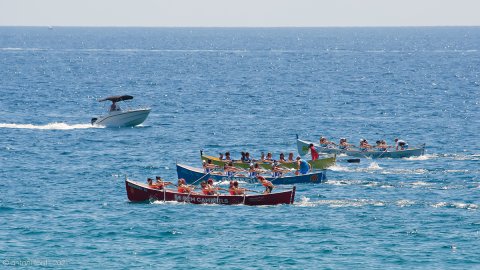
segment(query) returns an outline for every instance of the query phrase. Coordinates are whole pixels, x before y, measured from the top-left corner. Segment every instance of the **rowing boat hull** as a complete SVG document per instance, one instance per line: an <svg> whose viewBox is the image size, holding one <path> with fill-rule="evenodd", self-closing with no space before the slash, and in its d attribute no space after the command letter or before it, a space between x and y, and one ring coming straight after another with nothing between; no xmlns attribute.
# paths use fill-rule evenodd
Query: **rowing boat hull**
<svg viewBox="0 0 480 270"><path fill-rule="evenodd" d="M233 205L240 204L256 206L257 205L266 205L291 204L294 202L295 192L295 187L288 191L268 194L252 195L216 195L186 194L180 193L170 190L161 190L150 188L148 185L128 180L125 180L127 196L130 201L135 202L142 202L154 200L163 201L170 201L183 202L195 204L220 204Z"/></svg>
<svg viewBox="0 0 480 270"><path fill-rule="evenodd" d="M424 155L425 151L425 147L424 143L420 148L410 148L405 150L383 151L363 151L347 150L343 150L336 148L321 147L317 144L313 143L319 152L331 154L345 154L349 156L363 158L370 158L374 159L381 158L403 158ZM302 155L308 154L309 146L312 142L297 139L297 144L298 152Z"/></svg>
<svg viewBox="0 0 480 270"><path fill-rule="evenodd" d="M308 162L312 167L312 169L319 170L323 170L336 164L336 155L332 155L334 156L319 159L315 160L309 160ZM212 160L212 164L222 167L229 161L221 160L217 157L210 156L201 154L202 161ZM235 161L231 163L235 166L234 167L246 169L250 168L250 163L247 163L239 161ZM279 164L283 167L293 169L297 169L297 162L282 162ZM272 165L271 163L261 162L254 162L259 164L260 167L269 170L271 169Z"/></svg>
<svg viewBox="0 0 480 270"><path fill-rule="evenodd" d="M207 175L201 168L197 168L186 165L181 164L177 164L177 174L179 179L184 178L187 183L198 183L199 180L204 179L205 181L210 178L217 182L230 181L241 181L249 183L258 183L257 179L246 175L242 176L238 176L229 177L220 173L211 173ZM303 175L286 176L277 178L271 177L264 177L270 181L275 185L288 185L302 183L321 183L326 181L326 169L321 171L316 171L316 172Z"/></svg>

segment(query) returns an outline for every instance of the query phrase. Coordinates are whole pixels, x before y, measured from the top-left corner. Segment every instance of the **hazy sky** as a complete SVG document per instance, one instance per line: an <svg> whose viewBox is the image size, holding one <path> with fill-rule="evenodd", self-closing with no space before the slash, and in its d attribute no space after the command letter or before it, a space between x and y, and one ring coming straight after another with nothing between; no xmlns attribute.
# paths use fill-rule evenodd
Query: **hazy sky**
<svg viewBox="0 0 480 270"><path fill-rule="evenodd" d="M480 25L480 0L338 0L210 0L38 0L0 0L0 25L57 26L175 26L244 26L248 27L257 26L263 27L282 26L435 26Z"/></svg>

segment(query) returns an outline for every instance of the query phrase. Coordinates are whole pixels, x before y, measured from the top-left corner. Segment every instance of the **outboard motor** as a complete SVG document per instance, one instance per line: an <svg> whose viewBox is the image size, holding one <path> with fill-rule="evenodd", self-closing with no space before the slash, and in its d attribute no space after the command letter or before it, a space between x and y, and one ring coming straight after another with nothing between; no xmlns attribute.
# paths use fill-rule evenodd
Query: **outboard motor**
<svg viewBox="0 0 480 270"><path fill-rule="evenodd" d="M91 119L91 123L93 126L95 122L96 122L98 118L93 118Z"/></svg>

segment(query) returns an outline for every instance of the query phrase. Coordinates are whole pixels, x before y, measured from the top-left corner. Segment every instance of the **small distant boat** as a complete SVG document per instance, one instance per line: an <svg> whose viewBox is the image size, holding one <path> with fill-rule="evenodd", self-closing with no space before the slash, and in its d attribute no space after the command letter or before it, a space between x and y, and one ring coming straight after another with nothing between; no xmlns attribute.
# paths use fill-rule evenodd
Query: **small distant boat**
<svg viewBox="0 0 480 270"><path fill-rule="evenodd" d="M99 100L99 102L110 101L112 102L109 112L105 115L97 117L91 118L91 123L92 125L108 127L132 127L140 124L144 122L148 116L151 110L150 108L131 109L123 110L115 103L119 102L133 99L133 96L127 95L122 95L120 96L112 96Z"/></svg>
<svg viewBox="0 0 480 270"><path fill-rule="evenodd" d="M336 155L332 155L324 158L320 158L316 160L309 160L308 162L312 167L312 169L317 170L323 170L336 164ZM211 160L213 164L219 166L223 167L225 164L231 162L227 160L221 160L217 157L205 155L201 151L201 157L202 161L206 161ZM232 162L233 166L239 168L248 169L250 166L250 162L244 162L237 160ZM279 162L279 165L284 168L295 169L297 168L297 161L291 162ZM251 163L258 163L261 168L267 169L271 169L273 163L258 161L254 161Z"/></svg>
<svg viewBox="0 0 480 270"><path fill-rule="evenodd" d="M179 193L173 190L165 189L155 189L150 187L146 184L135 182L127 179L125 180L127 196L130 201L135 202L143 202L151 200L164 201L170 201L183 202L195 204L215 204L236 205L241 204L254 206L263 205L293 204L296 190L295 186L290 190L282 192L268 194L242 195L230 195L226 194L212 195L206 195L194 193L187 194L183 193Z"/></svg>
<svg viewBox="0 0 480 270"><path fill-rule="evenodd" d="M357 148L349 149L340 149L336 147L321 147L319 144L299 139L297 138L297 145L298 151L300 155L304 155L308 154L309 150L309 144L313 143L316 148L319 152L331 154L343 154L354 157L363 158L370 158L374 159L381 158L401 158L424 155L425 151L425 143L416 148L410 148L403 150L388 150L384 151L374 150L362 151Z"/></svg>
<svg viewBox="0 0 480 270"><path fill-rule="evenodd" d="M210 178L217 182L230 181L242 181L248 183L258 183L258 180L254 177L249 177L247 173L241 174L237 174L233 176L228 176L221 172L212 172L207 175L202 168L197 168L186 165L181 164L177 164L177 174L179 179L181 178L185 179L187 183L193 183L200 179L204 179L206 180ZM321 183L326 181L326 170L322 170L302 175L285 175L281 177L276 177L266 176L264 177L275 185L288 185L300 183Z"/></svg>

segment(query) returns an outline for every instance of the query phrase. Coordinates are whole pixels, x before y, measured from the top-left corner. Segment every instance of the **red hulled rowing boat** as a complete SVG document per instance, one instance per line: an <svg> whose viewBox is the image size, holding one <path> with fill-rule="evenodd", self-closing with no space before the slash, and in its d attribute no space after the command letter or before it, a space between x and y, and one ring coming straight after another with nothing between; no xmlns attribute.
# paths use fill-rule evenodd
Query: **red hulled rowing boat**
<svg viewBox="0 0 480 270"><path fill-rule="evenodd" d="M146 184L135 182L127 179L125 180L128 199L133 202L142 202L150 200L169 201L184 202L198 204L224 204L231 205L235 204L254 205L266 205L291 204L294 202L295 190L295 186L290 190L282 192L268 194L248 195L228 195L224 194L216 195L206 195L194 193L187 194L183 193L179 193L173 190L165 189L155 189L150 187Z"/></svg>

